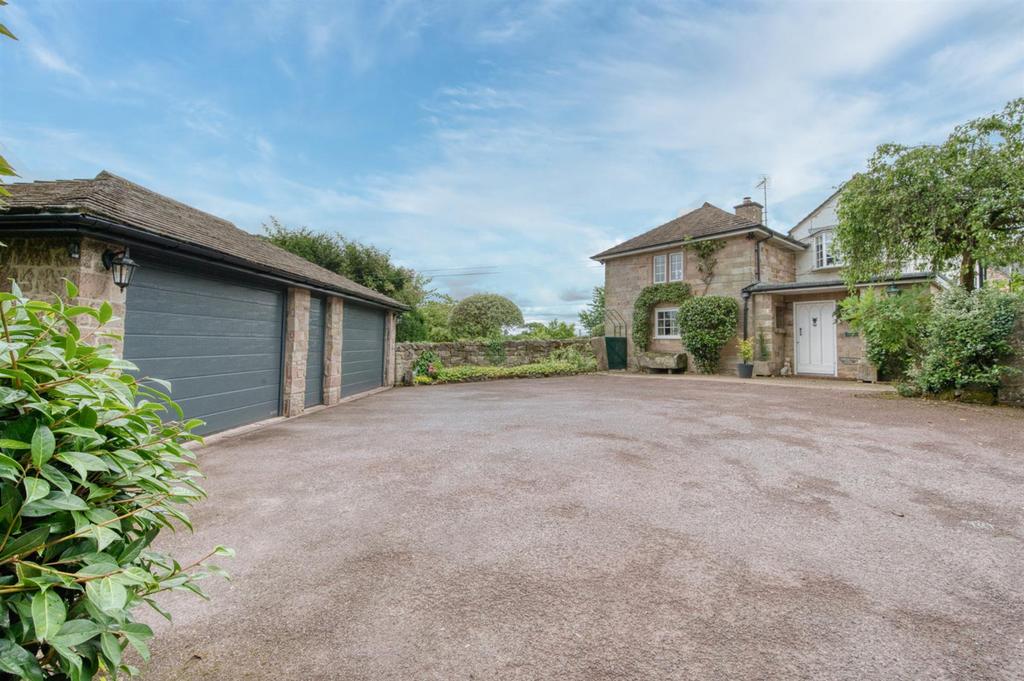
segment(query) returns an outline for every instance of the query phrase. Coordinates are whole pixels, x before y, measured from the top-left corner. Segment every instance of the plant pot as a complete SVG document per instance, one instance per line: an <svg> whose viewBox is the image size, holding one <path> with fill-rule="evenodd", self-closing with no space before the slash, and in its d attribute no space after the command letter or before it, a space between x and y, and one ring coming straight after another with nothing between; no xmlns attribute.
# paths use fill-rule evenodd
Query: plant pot
<svg viewBox="0 0 1024 681"><path fill-rule="evenodd" d="M752 378L754 369L754 365L745 363L739 363L736 365L738 376L742 378Z"/></svg>

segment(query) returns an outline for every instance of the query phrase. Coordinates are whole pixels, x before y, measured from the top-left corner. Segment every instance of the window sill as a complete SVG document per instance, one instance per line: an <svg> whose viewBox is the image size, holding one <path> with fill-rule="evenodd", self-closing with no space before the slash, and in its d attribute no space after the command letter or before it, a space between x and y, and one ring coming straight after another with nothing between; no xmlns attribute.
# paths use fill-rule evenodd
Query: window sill
<svg viewBox="0 0 1024 681"><path fill-rule="evenodd" d="M656 335L651 338L654 340L681 340L681 335L666 336L662 336Z"/></svg>

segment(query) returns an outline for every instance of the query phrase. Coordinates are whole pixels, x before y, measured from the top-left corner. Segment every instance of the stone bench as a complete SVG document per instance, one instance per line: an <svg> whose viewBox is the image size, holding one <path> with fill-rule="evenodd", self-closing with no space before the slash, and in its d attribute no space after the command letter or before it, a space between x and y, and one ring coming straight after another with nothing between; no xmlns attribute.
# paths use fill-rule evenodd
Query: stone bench
<svg viewBox="0 0 1024 681"><path fill-rule="evenodd" d="M687 368L688 359L686 353L646 352L639 354L637 358L638 365L641 370L645 372L660 371L667 371L671 373L684 372Z"/></svg>

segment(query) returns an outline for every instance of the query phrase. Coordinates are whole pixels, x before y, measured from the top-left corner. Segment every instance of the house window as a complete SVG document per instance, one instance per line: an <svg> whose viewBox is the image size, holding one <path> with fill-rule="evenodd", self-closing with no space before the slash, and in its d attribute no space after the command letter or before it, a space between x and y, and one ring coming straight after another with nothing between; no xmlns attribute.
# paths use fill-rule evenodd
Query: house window
<svg viewBox="0 0 1024 681"><path fill-rule="evenodd" d="M666 280L666 255L656 255L653 259L653 283L664 283Z"/></svg>
<svg viewBox="0 0 1024 681"><path fill-rule="evenodd" d="M669 254L669 281L683 281L683 253L678 252Z"/></svg>
<svg viewBox="0 0 1024 681"><path fill-rule="evenodd" d="M814 240L815 256L815 268L821 268L837 266L842 264L839 258L832 253L833 235L832 231L825 231L816 235Z"/></svg>
<svg viewBox="0 0 1024 681"><path fill-rule="evenodd" d="M655 338L660 339L676 339L680 337L677 320L678 308L665 308L655 310Z"/></svg>

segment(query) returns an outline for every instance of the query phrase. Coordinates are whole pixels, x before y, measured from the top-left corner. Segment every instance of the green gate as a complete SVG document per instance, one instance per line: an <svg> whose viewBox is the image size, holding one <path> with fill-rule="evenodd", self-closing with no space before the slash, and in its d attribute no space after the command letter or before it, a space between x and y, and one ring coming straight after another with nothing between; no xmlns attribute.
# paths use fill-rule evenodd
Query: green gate
<svg viewBox="0 0 1024 681"><path fill-rule="evenodd" d="M609 370L623 370L627 368L627 339L625 335L626 330L625 321L617 311L610 310L606 311L606 332L611 331L610 335L605 336L607 362Z"/></svg>

